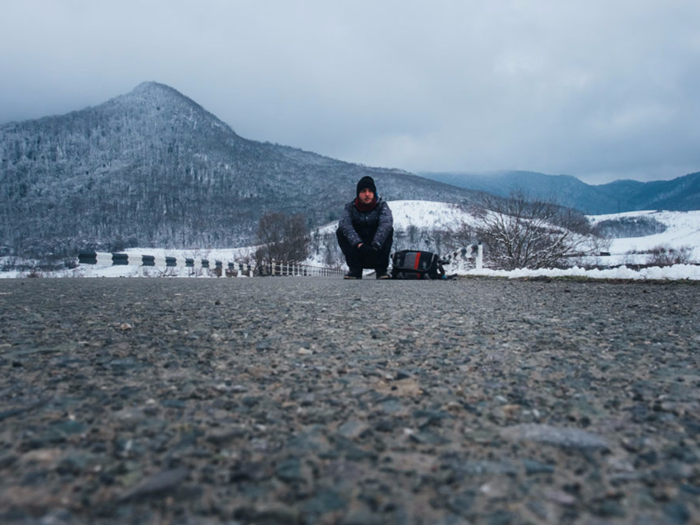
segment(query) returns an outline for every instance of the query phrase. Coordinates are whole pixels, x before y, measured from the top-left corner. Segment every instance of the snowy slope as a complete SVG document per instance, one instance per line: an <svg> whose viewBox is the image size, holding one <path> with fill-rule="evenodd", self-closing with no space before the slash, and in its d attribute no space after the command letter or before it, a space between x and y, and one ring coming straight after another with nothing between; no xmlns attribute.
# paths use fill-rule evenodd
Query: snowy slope
<svg viewBox="0 0 700 525"><path fill-rule="evenodd" d="M640 211L615 214L588 216L592 224L623 217L634 217L647 216L655 219L665 225L668 229L661 234L651 235L645 237L613 239L610 250L611 254L619 257L631 251L645 252L657 246L664 245L676 249L686 246L693 247L693 259L700 262L700 211L677 212L669 211Z"/></svg>
<svg viewBox="0 0 700 525"><path fill-rule="evenodd" d="M395 201L388 201L394 220L394 228L398 230L405 230L411 225L419 228L434 229L453 228L463 222L474 224L476 218L458 205L439 202L399 200ZM318 229L320 234L334 233L338 226L338 221L334 221Z"/></svg>
<svg viewBox="0 0 700 525"><path fill-rule="evenodd" d="M443 203L422 201L412 201L403 200L388 202L394 218L394 225L396 229L406 229L410 226L415 226L419 228L436 229L444 229L453 228L463 222L474 224L475 220L474 216L470 214L462 208L457 205Z"/></svg>

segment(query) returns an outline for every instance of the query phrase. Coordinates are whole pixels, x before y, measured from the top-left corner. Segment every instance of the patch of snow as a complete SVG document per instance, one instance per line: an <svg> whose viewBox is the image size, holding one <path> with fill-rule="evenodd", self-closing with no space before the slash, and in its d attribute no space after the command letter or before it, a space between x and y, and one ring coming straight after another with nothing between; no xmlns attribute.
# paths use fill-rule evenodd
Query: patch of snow
<svg viewBox="0 0 700 525"><path fill-rule="evenodd" d="M486 269L466 271L461 275L497 277L513 279L541 277L580 277L594 279L627 280L700 280L700 266L692 265L674 265L667 267L651 267L638 270L634 270L624 266L602 270L593 269L589 270L577 267L565 269L540 269L536 270L520 269L511 271L491 270Z"/></svg>

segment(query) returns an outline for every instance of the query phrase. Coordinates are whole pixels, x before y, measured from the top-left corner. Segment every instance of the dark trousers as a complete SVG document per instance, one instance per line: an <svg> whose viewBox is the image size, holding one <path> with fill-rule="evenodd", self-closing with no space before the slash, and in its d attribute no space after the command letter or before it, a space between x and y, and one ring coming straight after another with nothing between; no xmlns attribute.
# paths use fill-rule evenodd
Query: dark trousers
<svg viewBox="0 0 700 525"><path fill-rule="evenodd" d="M339 228L336 233L339 245L345 257L347 265L352 273L359 273L363 268L374 269L379 273L386 273L389 263L389 259L393 242L393 229L391 230L384 243L379 250L373 250L369 253L364 253L355 246L352 246L342 233ZM371 244L371 239L366 244Z"/></svg>

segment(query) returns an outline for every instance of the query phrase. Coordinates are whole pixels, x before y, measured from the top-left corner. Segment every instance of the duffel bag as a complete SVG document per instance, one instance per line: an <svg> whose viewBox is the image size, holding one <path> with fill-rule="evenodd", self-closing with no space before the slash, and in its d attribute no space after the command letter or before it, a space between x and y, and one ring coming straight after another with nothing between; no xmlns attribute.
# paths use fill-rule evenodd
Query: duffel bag
<svg viewBox="0 0 700 525"><path fill-rule="evenodd" d="M410 250L402 250L392 254L392 270L391 275L393 279L444 279L445 273L440 258L437 254L431 252Z"/></svg>

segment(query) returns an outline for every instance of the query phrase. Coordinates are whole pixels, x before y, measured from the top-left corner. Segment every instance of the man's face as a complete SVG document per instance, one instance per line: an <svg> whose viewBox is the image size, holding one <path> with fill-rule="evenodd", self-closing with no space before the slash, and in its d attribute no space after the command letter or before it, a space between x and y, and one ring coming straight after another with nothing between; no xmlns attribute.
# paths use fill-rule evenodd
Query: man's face
<svg viewBox="0 0 700 525"><path fill-rule="evenodd" d="M374 192L372 192L369 188L365 188L360 191L359 196L360 201L364 204L370 204L374 198Z"/></svg>

